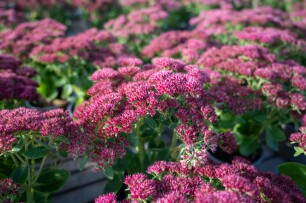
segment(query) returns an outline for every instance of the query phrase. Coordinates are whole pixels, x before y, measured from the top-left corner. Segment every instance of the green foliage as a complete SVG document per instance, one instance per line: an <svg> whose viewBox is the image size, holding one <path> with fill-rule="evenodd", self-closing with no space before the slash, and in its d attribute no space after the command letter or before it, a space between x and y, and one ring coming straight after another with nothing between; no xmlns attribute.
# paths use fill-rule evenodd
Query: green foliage
<svg viewBox="0 0 306 203"><path fill-rule="evenodd" d="M113 180L114 176L114 171L112 167L106 167L103 172L107 178Z"/></svg>
<svg viewBox="0 0 306 203"><path fill-rule="evenodd" d="M306 198L306 165L299 163L291 162L287 162L289 163L285 163L278 166L278 169L279 173L287 175L291 177L292 179L298 186L303 193Z"/></svg>
<svg viewBox="0 0 306 203"><path fill-rule="evenodd" d="M104 189L104 193L114 192L117 193L121 188L123 184L124 178L124 172L122 171L118 171L114 173L114 175L113 179L108 181Z"/></svg>
<svg viewBox="0 0 306 203"><path fill-rule="evenodd" d="M265 137L267 145L272 149L276 151L278 150L278 142L284 141L286 139L285 135L283 131L280 127L281 126L271 125L273 126L268 126L266 130L266 135Z"/></svg>
<svg viewBox="0 0 306 203"><path fill-rule="evenodd" d="M63 169L55 168L47 168L49 169L44 169L41 173L33 187L34 190L39 192L46 193L50 194L55 192L62 188L70 176L69 171Z"/></svg>
<svg viewBox="0 0 306 203"><path fill-rule="evenodd" d="M10 177L12 178L14 182L21 184L23 184L27 181L28 177L29 169L27 165L21 165L17 167L12 173Z"/></svg>
<svg viewBox="0 0 306 203"><path fill-rule="evenodd" d="M75 56L70 59L66 62L62 63L55 62L50 64L43 63L38 61L33 57L29 63L30 66L35 67L39 74L36 77L36 79L40 85L38 91L46 100L50 102L56 99L60 99L79 104L83 102L86 98L86 92L93 83L88 79L91 75L96 69L92 63L84 60Z"/></svg>
<svg viewBox="0 0 306 203"><path fill-rule="evenodd" d="M70 144L66 136L59 136L55 138L51 136L46 136L42 137L40 133L31 131L19 131L14 134L17 140L10 150L0 155L0 160L1 164L0 171L0 179L10 177L14 182L22 185L25 191L21 194L20 201L23 200L31 203L33 200L41 202L48 202L49 195L61 188L67 180L69 176L69 172L65 170L57 168L58 162L61 159L60 154L64 154L65 150L60 148L61 144ZM53 168L44 169L45 163L47 158ZM65 155L67 158L67 151Z"/></svg>
<svg viewBox="0 0 306 203"><path fill-rule="evenodd" d="M44 157L48 155L49 151L49 149L45 147L41 146L37 147L35 147L31 148L23 153L24 156L29 159L39 159Z"/></svg>
<svg viewBox="0 0 306 203"><path fill-rule="evenodd" d="M299 147L295 146L294 147L295 151L296 151L294 155L295 157L300 155L303 154L306 156L306 154L305 150Z"/></svg>

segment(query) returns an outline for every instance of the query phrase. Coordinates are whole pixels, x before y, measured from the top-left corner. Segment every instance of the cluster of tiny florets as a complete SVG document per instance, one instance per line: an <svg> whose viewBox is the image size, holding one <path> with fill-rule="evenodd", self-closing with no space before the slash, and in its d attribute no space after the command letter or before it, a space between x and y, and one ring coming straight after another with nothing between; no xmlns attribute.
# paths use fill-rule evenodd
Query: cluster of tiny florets
<svg viewBox="0 0 306 203"><path fill-rule="evenodd" d="M102 67L111 67L115 65L118 60L119 54L120 52L120 57L124 57L125 46L118 44L116 39L113 35L106 31L102 30L101 31L93 28L74 36L59 38L57 38L49 44L41 45L36 47L31 51L30 56L34 58L39 62L48 63L64 63L68 61L73 57L77 58L81 58L82 60L91 61L95 64Z"/></svg>
<svg viewBox="0 0 306 203"><path fill-rule="evenodd" d="M11 178L6 178L1 180L0 181L0 200L2 200L7 203L15 202L16 199L19 199L20 195L22 191L23 187L22 185L14 182L13 181Z"/></svg>
<svg viewBox="0 0 306 203"><path fill-rule="evenodd" d="M110 32L116 36L120 36L127 37L132 35L147 34L151 34L160 28L158 22L163 20L167 18L168 15L166 11L165 11L161 8L157 6L154 7L144 8L143 9L135 10L126 15L121 15L115 19L112 19L105 23L105 28L110 31Z"/></svg>
<svg viewBox="0 0 306 203"><path fill-rule="evenodd" d="M10 150L17 139L14 135L15 133L23 131L34 132L39 132L43 136L50 136L54 138L63 135L67 135L71 131L73 124L68 112L61 109L57 109L46 111L41 111L34 109L30 109L21 107L16 109L10 110L0 110L0 127L1 131L0 138L0 151L3 152Z"/></svg>
<svg viewBox="0 0 306 203"><path fill-rule="evenodd" d="M209 203L218 202L255 202L304 202L304 198L302 194L289 177L282 175L276 175L269 172L261 172L256 169L246 160L237 156L231 164L218 164L208 161L203 165L191 166L193 167L186 166L186 163L159 161L150 166L146 172L154 176L154 180L149 179L145 174L136 174L126 177L125 181L131 194L126 201L135 201L139 200L157 202L170 202L176 200L180 202L205 202ZM117 202L115 194L107 194L96 199L96 202Z"/></svg>
<svg viewBox="0 0 306 203"><path fill-rule="evenodd" d="M140 67L141 61L134 59L126 59L124 63L125 67L120 67L116 70L108 68L104 68L97 71L93 74L91 78L95 83L88 91L92 98L80 105L75 111L74 116L92 136L87 136L86 141L78 141L84 143L91 143L97 138L101 139L101 145L105 147L105 142L110 138L115 138L116 142L120 143L118 150L122 152L126 143L121 135L123 133L133 133L133 124L146 116L154 116L157 112L164 113L173 108L176 112L173 116L181 121L179 125L174 130L186 144L191 146L198 142L198 138L203 136L205 141L203 146L208 146L214 150L219 143L218 140L223 139L221 146L225 147L226 151L230 153L236 150L236 145L230 137L234 135L228 134L220 137L219 135L212 132L207 126L205 122L212 123L217 123L217 116L213 108L206 97L209 94L203 89L204 84L209 83L209 78L207 74L196 66L190 66L181 61L168 58L155 58L150 68L144 69ZM106 163L113 163L115 156L100 156L98 157ZM100 151L101 147L95 147L95 152ZM180 98L184 98L185 102L180 101Z"/></svg>
<svg viewBox="0 0 306 203"><path fill-rule="evenodd" d="M38 85L35 81L31 79L37 73L34 69L27 67L22 67L20 61L13 57L8 55L0 55L0 83L1 89L0 96L0 100L8 100L12 99L23 100L30 100L28 101L37 100L39 96L36 89Z"/></svg>
<svg viewBox="0 0 306 203"><path fill-rule="evenodd" d="M60 37L64 35L67 28L62 24L50 19L45 19L35 22L27 22L19 24L17 27L11 30L7 30L0 33L0 49L5 52L21 58L28 57L33 48L43 44L47 44L51 42L54 38Z"/></svg>
<svg viewBox="0 0 306 203"><path fill-rule="evenodd" d="M237 76L250 77L255 84L248 84L249 87L257 89L261 88L262 94L266 96L269 103L271 103L282 109L290 107L294 110L298 110L305 111L305 97L302 93L305 89L305 67L291 61L286 61L282 62L277 60L275 55L268 51L269 50L258 45L247 45L245 46L223 46L220 48L212 48L203 53L199 61L202 66L214 69L224 73L232 73ZM289 83L294 90L295 88L295 92L286 91L284 87Z"/></svg>

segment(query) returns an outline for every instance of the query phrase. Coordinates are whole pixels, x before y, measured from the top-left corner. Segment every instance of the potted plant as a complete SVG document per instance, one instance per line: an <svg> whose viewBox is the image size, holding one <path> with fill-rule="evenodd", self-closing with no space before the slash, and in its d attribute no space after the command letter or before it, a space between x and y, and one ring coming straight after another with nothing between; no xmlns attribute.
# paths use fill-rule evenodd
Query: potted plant
<svg viewBox="0 0 306 203"><path fill-rule="evenodd" d="M60 167L61 157L67 157L68 134L81 133L78 129L77 125L73 123L68 113L61 109L57 109L48 111L42 111L34 109L28 109L23 107L10 110L0 110L0 115L1 129L2 133L0 137L0 148L1 166L1 184L8 183L11 185L2 185L2 190L9 186L12 189L0 193L0 200L7 200L5 194L17 195L15 201L40 202L46 202L52 193L60 189L65 183L69 176L69 171L65 170ZM11 190L16 190L15 194L11 194ZM12 181L17 184L13 185Z"/></svg>
<svg viewBox="0 0 306 203"><path fill-rule="evenodd" d="M207 149L215 150L219 146L228 153L236 151L236 143L233 135L230 131L222 132L213 130L212 124L217 122L217 117L208 99L202 97L206 92L203 87L209 80L208 76L197 67L188 65L178 60L167 58L155 58L151 64L143 65L143 69L140 68L142 62L138 60L132 60L126 61L126 65L115 70L108 68L97 70L91 77L95 84L87 91L91 98L79 106L74 113L74 118L82 127L86 136L70 136L70 152L76 156L83 156L81 163L82 167L89 158L95 162L98 168L103 170L106 176L111 180L106 187L106 191L118 191L122 184L122 180L125 174L131 174L137 172L144 172L147 166L157 160L177 160L181 156L197 156ZM162 138L164 129L172 129L173 135L168 135L171 141L169 144Z"/></svg>

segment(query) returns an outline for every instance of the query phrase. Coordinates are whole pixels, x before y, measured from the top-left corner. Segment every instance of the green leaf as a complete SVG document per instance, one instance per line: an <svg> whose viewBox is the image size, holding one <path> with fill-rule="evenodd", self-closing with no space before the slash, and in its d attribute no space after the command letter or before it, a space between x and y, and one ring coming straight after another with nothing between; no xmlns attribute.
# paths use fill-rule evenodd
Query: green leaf
<svg viewBox="0 0 306 203"><path fill-rule="evenodd" d="M129 142L131 147L136 147L138 145L138 141L137 136L135 133L129 133L131 134L127 134L127 138Z"/></svg>
<svg viewBox="0 0 306 203"><path fill-rule="evenodd" d="M160 98L160 100L164 100L168 98L169 96L167 94L163 94Z"/></svg>
<svg viewBox="0 0 306 203"><path fill-rule="evenodd" d="M292 162L288 162L278 166L278 169L279 173L287 175L291 177L292 179L298 186L301 190L303 193L305 197L306 195L306 165L305 165L298 163Z"/></svg>
<svg viewBox="0 0 306 203"><path fill-rule="evenodd" d="M72 93L73 92L73 88L71 84L65 84L63 87L62 91L61 98L65 99L69 97Z"/></svg>
<svg viewBox="0 0 306 203"><path fill-rule="evenodd" d="M5 178L7 178L7 176L5 174L1 173L0 174L0 180L1 180Z"/></svg>
<svg viewBox="0 0 306 203"><path fill-rule="evenodd" d="M276 141L284 141L286 138L285 133L283 131L279 126L273 125L274 126L269 126L266 131L267 135L268 136L272 138Z"/></svg>
<svg viewBox="0 0 306 203"><path fill-rule="evenodd" d="M163 148L165 149L161 149L158 153L158 155L156 159L156 160L153 161L153 162L157 160L167 160L168 162L167 158L169 158L169 148Z"/></svg>
<svg viewBox="0 0 306 203"><path fill-rule="evenodd" d="M187 144L183 143L178 146L181 150L182 149L186 147L186 145Z"/></svg>
<svg viewBox="0 0 306 203"><path fill-rule="evenodd" d="M46 193L37 192L36 190L34 197L34 202L44 203L48 203L52 202L50 200L50 194Z"/></svg>
<svg viewBox="0 0 306 203"><path fill-rule="evenodd" d="M12 173L10 177L12 178L14 182L18 183L23 184L27 181L28 177L28 166L26 165L21 165L17 167Z"/></svg>
<svg viewBox="0 0 306 203"><path fill-rule="evenodd" d="M275 151L279 151L277 150L279 149L278 142L276 141L272 138L268 136L265 137L266 143L269 147L270 148Z"/></svg>
<svg viewBox="0 0 306 203"><path fill-rule="evenodd" d="M24 142L22 138L12 149L12 152L17 152L21 151L24 145Z"/></svg>
<svg viewBox="0 0 306 203"><path fill-rule="evenodd" d="M108 166L108 168L107 166L103 172L107 178L112 180L114 176L114 173L113 168Z"/></svg>
<svg viewBox="0 0 306 203"><path fill-rule="evenodd" d="M23 154L26 158L33 159L39 159L44 157L49 153L49 149L46 148L42 146L38 147L31 148L23 153Z"/></svg>
<svg viewBox="0 0 306 203"><path fill-rule="evenodd" d="M170 129L173 129L177 127L178 125L179 127L179 123L171 123L169 126Z"/></svg>
<svg viewBox="0 0 306 203"><path fill-rule="evenodd" d="M235 124L235 120L222 120L218 123L218 127L228 129L230 129L234 127L236 123Z"/></svg>
<svg viewBox="0 0 306 203"><path fill-rule="evenodd" d="M257 136L253 136L247 137L249 136L243 136L243 138L239 146L239 151L241 155L245 156L249 156L254 153L259 149L259 138Z"/></svg>
<svg viewBox="0 0 306 203"><path fill-rule="evenodd" d="M69 171L63 169L51 168L47 168L49 169L44 169L41 173L33 187L33 189L39 192L48 193L53 193L57 191L62 188L68 179L70 175L69 176Z"/></svg>
<svg viewBox="0 0 306 203"><path fill-rule="evenodd" d="M5 158L4 156L0 156L0 173L6 175L4 176L9 177L12 173L12 172L16 167L13 161L9 158Z"/></svg>
<svg viewBox="0 0 306 203"><path fill-rule="evenodd" d="M274 125L272 126L268 126L266 130L266 135L265 139L268 146L272 149L276 151L278 150L278 142L283 141L284 141L286 137L285 136L284 132L280 129L280 127Z"/></svg>
<svg viewBox="0 0 306 203"><path fill-rule="evenodd" d="M267 118L266 114L259 114L254 117L254 118L257 122L258 121L262 123L266 121L267 119Z"/></svg>
<svg viewBox="0 0 306 203"><path fill-rule="evenodd" d="M66 150L59 150L59 154L64 158L68 158L68 151Z"/></svg>
<svg viewBox="0 0 306 203"><path fill-rule="evenodd" d="M56 136L56 141L58 141L68 144L70 144L70 142L66 136L58 136L57 138Z"/></svg>
<svg viewBox="0 0 306 203"><path fill-rule="evenodd" d="M54 80L53 84L57 87L62 87L60 86L66 85L64 84L68 82L67 81L65 77L61 78L56 79L58 80Z"/></svg>
<svg viewBox="0 0 306 203"><path fill-rule="evenodd" d="M84 168L87 162L89 157L88 156L84 156L80 159L79 168L81 170L81 172Z"/></svg>
<svg viewBox="0 0 306 203"><path fill-rule="evenodd" d="M295 146L294 147L295 151L296 151L294 155L295 157L301 155L299 154L304 154L302 153L306 154L304 150L302 148Z"/></svg>
<svg viewBox="0 0 306 203"><path fill-rule="evenodd" d="M147 116L146 118L145 116L145 121L148 125L154 129L157 129L157 125L153 118L149 116Z"/></svg>
<svg viewBox="0 0 306 203"><path fill-rule="evenodd" d="M113 180L108 180L108 181L104 189L104 193L110 193L112 192L117 193L120 189L123 184L124 178L124 172L123 171L115 173Z"/></svg>
<svg viewBox="0 0 306 203"><path fill-rule="evenodd" d="M57 90L54 90L51 94L46 96L48 100L48 101L52 101L52 100L56 99L59 93Z"/></svg>
<svg viewBox="0 0 306 203"><path fill-rule="evenodd" d="M128 154L127 156L126 154L126 156L122 158L117 160L117 162L113 167L114 170L117 171L122 171L128 168L131 163L131 159Z"/></svg>

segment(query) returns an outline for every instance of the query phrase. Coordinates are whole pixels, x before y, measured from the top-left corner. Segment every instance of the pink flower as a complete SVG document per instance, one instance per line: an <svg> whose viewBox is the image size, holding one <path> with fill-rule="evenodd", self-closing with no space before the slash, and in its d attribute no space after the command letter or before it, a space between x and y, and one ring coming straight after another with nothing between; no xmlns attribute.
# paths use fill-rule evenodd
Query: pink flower
<svg viewBox="0 0 306 203"><path fill-rule="evenodd" d="M19 199L22 191L23 190L23 186L20 184L14 183L12 179L10 178L5 178L1 180L0 181L0 196L1 200L4 200L4 202L10 202L11 198L13 197L17 199Z"/></svg>
<svg viewBox="0 0 306 203"><path fill-rule="evenodd" d="M12 55L28 58L30 53L34 48L39 46L43 44L48 44L54 39L58 37L63 36L66 30L66 26L63 25L53 20L49 19L45 19L35 22L27 22L19 24L15 29L0 33L1 38L0 43L0 49L7 53L14 54Z"/></svg>
<svg viewBox="0 0 306 203"><path fill-rule="evenodd" d="M237 142L235 138L233 133L231 132L225 132L220 135L221 139L221 144L220 144L222 149L226 152L230 154L234 153L237 149Z"/></svg>
<svg viewBox="0 0 306 203"><path fill-rule="evenodd" d="M12 135L16 132L23 131L39 132L43 136L51 136L54 138L61 135L67 136L71 129L72 120L69 116L69 113L61 109L57 109L51 110L44 112L38 110L32 109L27 109L22 107L17 109L9 110L0 110L0 126L2 133L0 137L0 151L9 151L17 139Z"/></svg>
<svg viewBox="0 0 306 203"><path fill-rule="evenodd" d="M95 199L95 203L116 203L117 201L116 199L117 197L115 193L110 193L108 194L107 194L100 196L99 197Z"/></svg>
<svg viewBox="0 0 306 203"><path fill-rule="evenodd" d="M257 197L255 196L259 195L259 191L256 185L249 180L240 176L234 175L229 175L224 177L223 176L222 181L223 185L228 189L235 190L233 191L237 190L249 195L249 196L253 197Z"/></svg>
<svg viewBox="0 0 306 203"><path fill-rule="evenodd" d="M106 29L116 36L128 37L129 36L143 34L149 34L153 33L157 30L159 29L158 23L157 22L161 20L166 19L168 16L167 12L162 9L162 8L158 6L154 6L152 7L135 10L131 12L127 15L122 15L116 18L117 19L112 19L105 23L104 25Z"/></svg>
<svg viewBox="0 0 306 203"><path fill-rule="evenodd" d="M126 176L124 183L128 186L131 192L131 199L136 200L140 199L141 200L145 200L151 196L154 195L156 187L155 185L155 181L148 179L147 178L144 174L133 174L135 175Z"/></svg>
<svg viewBox="0 0 306 203"><path fill-rule="evenodd" d="M254 167L241 158L236 157L233 164L216 164L209 160L205 165L195 165L193 166L188 163L172 162L158 161L148 168L148 172L154 175L154 180L149 179L145 174L139 173L127 176L124 182L128 187L130 193L128 197L124 202L147 201L166 203L171 202L199 202L216 203L214 202L229 203L243 202L252 203L265 201L290 202L304 202L305 198L291 179L287 176L274 174L270 172L260 172ZM111 194L102 196L102 200L108 200L115 201L115 196L112 192Z"/></svg>

